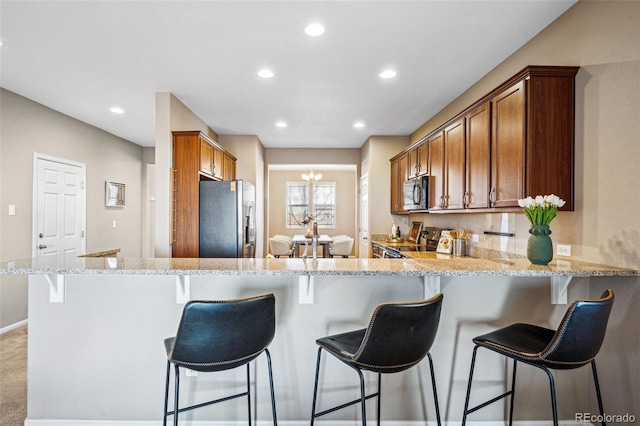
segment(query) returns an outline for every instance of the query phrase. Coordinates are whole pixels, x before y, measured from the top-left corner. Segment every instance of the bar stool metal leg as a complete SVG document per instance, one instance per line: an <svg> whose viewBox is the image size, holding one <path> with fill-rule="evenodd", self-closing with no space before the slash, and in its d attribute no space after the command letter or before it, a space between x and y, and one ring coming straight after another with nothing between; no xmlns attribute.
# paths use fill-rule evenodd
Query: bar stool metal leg
<svg viewBox="0 0 640 426"><path fill-rule="evenodd" d="M362 422L362 426L366 426L366 396L365 391L364 378L362 373L359 369L355 369L358 373L360 381L361 399L361 410Z"/></svg>
<svg viewBox="0 0 640 426"><path fill-rule="evenodd" d="M318 350L317 357L316 371L315 376L314 389L312 405L312 414L310 422L310 426L314 425L315 416L316 412L316 407L317 391L319 378L319 374L321 358L321 353L322 349L321 346Z"/></svg>
<svg viewBox="0 0 640 426"><path fill-rule="evenodd" d="M274 426L277 426L277 419L275 399L275 395L273 381L272 365L270 353L268 349L264 349L267 357L270 386L271 401L272 411L273 422Z"/></svg>
<svg viewBox="0 0 640 426"><path fill-rule="evenodd" d="M165 389L164 410L163 422L163 426L166 426L167 417L168 405L169 385L170 377L170 368L171 364L168 360L167 362L166 381Z"/></svg>
<svg viewBox="0 0 640 426"><path fill-rule="evenodd" d="M600 414L602 417L603 421L601 422L602 426L606 426L605 417L602 400L597 373L596 367L595 360L592 360L591 363L594 380L594 383L596 388L596 392L598 403Z"/></svg>
<svg viewBox="0 0 640 426"><path fill-rule="evenodd" d="M476 357L479 346L476 345L473 351L471 364L469 377L467 390L465 402L463 415L462 422L462 426L465 426L466 422L466 417L470 412L468 409L470 397L472 382L474 371Z"/></svg>
<svg viewBox="0 0 640 426"><path fill-rule="evenodd" d="M550 390L552 406L553 422L554 426L558 426L558 421L557 408L556 399L555 384L553 376L550 370L544 367L539 367L547 373L549 379L550 385Z"/></svg>
<svg viewBox="0 0 640 426"><path fill-rule="evenodd" d="M378 393L377 402L377 425L380 426L381 418L381 373L378 373L378 388L377 395Z"/></svg>
<svg viewBox="0 0 640 426"><path fill-rule="evenodd" d="M173 411L174 419L174 426L178 426L179 403L179 381L180 375L179 371L179 367L176 363L175 368L175 391L174 412Z"/></svg>
<svg viewBox="0 0 640 426"><path fill-rule="evenodd" d="M510 412L509 417L509 426L512 426L513 422L514 401L515 397L515 388L516 376L517 360L514 359L513 366L512 378L511 391Z"/></svg>
<svg viewBox="0 0 640 426"><path fill-rule="evenodd" d="M251 405L250 384L250 363L247 363L246 368L247 393L247 397L248 421L248 425L251 426Z"/></svg>
<svg viewBox="0 0 640 426"><path fill-rule="evenodd" d="M429 360L430 372L434 397L434 399L437 421L437 425L440 426L441 422L439 406L437 395L436 383L435 378L433 363L431 353L427 354Z"/></svg>

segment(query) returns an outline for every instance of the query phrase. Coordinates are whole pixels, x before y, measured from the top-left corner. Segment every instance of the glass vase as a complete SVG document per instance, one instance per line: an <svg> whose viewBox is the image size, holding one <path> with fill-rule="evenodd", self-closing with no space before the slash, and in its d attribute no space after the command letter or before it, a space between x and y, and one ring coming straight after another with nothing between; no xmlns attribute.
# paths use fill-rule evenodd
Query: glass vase
<svg viewBox="0 0 640 426"><path fill-rule="evenodd" d="M553 250L552 241L550 237L551 231L548 225L531 225L529 232L531 234L529 237L527 247L527 256L532 264L541 265L546 265L553 259Z"/></svg>
<svg viewBox="0 0 640 426"><path fill-rule="evenodd" d="M313 226L315 222L314 220L309 220L309 222L307 224L307 229L305 235L306 238L312 238L313 236Z"/></svg>

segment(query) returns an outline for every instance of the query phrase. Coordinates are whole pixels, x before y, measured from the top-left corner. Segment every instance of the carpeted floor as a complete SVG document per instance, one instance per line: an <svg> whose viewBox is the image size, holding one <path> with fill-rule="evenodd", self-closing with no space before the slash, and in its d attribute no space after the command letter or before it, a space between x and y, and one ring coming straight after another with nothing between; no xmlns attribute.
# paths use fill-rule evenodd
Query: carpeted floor
<svg viewBox="0 0 640 426"><path fill-rule="evenodd" d="M27 325L0 335L0 425L5 426L23 426L27 413Z"/></svg>

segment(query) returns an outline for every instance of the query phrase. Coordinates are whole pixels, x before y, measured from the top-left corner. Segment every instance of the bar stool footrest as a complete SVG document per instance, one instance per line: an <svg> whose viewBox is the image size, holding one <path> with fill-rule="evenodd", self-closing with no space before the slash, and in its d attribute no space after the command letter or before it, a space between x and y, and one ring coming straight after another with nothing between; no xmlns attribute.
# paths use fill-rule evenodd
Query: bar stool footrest
<svg viewBox="0 0 640 426"><path fill-rule="evenodd" d="M244 392L239 394L238 394L221 398L216 400L206 402L179 409L177 413L180 413L207 406L233 399L246 396L248 395L248 392ZM173 411L167 412L167 416L175 414L175 410Z"/></svg>
<svg viewBox="0 0 640 426"><path fill-rule="evenodd" d="M359 398L357 399L352 401L329 409L313 415L313 419L339 410L350 406L356 404L361 403L362 400ZM377 397L379 394L377 391L376 393L365 396L365 401L371 398Z"/></svg>
<svg viewBox="0 0 640 426"><path fill-rule="evenodd" d="M465 414L470 414L491 404L508 396L513 394L513 390L509 390L511 391L506 392L503 394L485 402L467 410Z"/></svg>

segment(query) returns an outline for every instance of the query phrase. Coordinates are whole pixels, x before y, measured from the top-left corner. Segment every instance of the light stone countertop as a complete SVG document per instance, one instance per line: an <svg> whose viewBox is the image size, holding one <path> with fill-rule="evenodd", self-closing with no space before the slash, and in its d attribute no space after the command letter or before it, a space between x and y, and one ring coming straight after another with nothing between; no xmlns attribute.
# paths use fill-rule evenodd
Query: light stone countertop
<svg viewBox="0 0 640 426"><path fill-rule="evenodd" d="M529 276L538 277L571 276L583 277L596 276L638 276L640 271L573 260L554 259L548 266L533 265L521 256L504 254L498 258L459 257L431 252L411 252L412 258L401 259L355 258L322 258L315 260L308 258L239 259L129 258L64 258L40 260L30 259L0 263L0 274L36 274L87 275L285 275L289 276L318 275L393 276Z"/></svg>

